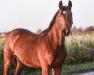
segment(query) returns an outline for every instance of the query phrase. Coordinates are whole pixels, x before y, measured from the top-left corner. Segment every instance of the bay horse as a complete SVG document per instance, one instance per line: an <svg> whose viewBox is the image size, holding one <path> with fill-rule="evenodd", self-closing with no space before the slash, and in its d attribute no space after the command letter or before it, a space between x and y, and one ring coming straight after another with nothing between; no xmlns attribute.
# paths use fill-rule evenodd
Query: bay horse
<svg viewBox="0 0 94 75"><path fill-rule="evenodd" d="M51 68L53 72L53 75L60 75L62 69L62 65L66 59L67 53L65 46L65 36L68 36L70 32L70 29L72 25L72 13L71 11L72 3L73 2L69 1L68 6L63 6L63 4L61 0L59 3L59 9L56 13L48 28L41 33L39 34L32 33L31 31L24 29L14 29L13 31L9 32L5 39L4 44L4 75L9 75L9 69L11 65L12 61L16 66L16 68L14 74L15 75L21 75L21 73L23 69L24 65L26 65L32 67L38 68L42 68L42 75L49 75Z"/></svg>

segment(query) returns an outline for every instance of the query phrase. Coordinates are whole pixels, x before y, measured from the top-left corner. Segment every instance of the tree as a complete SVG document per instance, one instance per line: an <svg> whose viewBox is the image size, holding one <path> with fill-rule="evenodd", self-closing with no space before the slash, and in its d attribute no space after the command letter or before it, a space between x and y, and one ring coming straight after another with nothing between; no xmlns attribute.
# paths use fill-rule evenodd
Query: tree
<svg viewBox="0 0 94 75"><path fill-rule="evenodd" d="M72 33L76 33L77 31L77 30L76 26L75 26L71 29Z"/></svg>
<svg viewBox="0 0 94 75"><path fill-rule="evenodd" d="M41 28L40 30L39 28L36 33L38 33L38 34L42 32Z"/></svg>
<svg viewBox="0 0 94 75"><path fill-rule="evenodd" d="M90 26L85 29L84 28L84 32L94 32L94 26Z"/></svg>

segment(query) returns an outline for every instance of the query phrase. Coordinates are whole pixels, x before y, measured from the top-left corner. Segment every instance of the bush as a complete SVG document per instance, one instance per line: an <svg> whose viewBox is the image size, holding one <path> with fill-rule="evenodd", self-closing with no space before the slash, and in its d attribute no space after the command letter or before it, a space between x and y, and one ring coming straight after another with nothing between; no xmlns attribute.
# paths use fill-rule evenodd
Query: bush
<svg viewBox="0 0 94 75"><path fill-rule="evenodd" d="M94 50L90 50L93 49L94 49L94 34L86 34L88 35L80 34L81 35L77 34L75 35L73 35L66 38L66 46L68 54L66 61L67 64L74 64L81 63L85 62L94 61ZM86 48L84 48L85 45Z"/></svg>
<svg viewBox="0 0 94 75"><path fill-rule="evenodd" d="M94 32L94 26L90 26L88 27L82 31L85 32L87 33L88 31L88 33L93 32Z"/></svg>
<svg viewBox="0 0 94 75"><path fill-rule="evenodd" d="M3 53L4 40L5 39L0 37L0 75L3 75L3 71L4 67L3 68L4 64Z"/></svg>

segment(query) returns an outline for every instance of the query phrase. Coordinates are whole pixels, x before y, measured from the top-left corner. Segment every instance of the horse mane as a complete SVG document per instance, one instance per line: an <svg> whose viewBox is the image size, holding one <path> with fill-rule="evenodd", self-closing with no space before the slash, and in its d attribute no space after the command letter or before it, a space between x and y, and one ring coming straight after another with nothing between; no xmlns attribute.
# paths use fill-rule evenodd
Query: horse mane
<svg viewBox="0 0 94 75"><path fill-rule="evenodd" d="M53 18L50 23L48 28L41 32L42 33L40 34L45 33L49 32L54 24L56 17L59 11L59 9L55 14ZM69 8L67 6L63 6L62 9L64 11L65 11Z"/></svg>
<svg viewBox="0 0 94 75"><path fill-rule="evenodd" d="M45 33L49 32L54 24L56 17L59 11L59 9L55 14L53 18L50 23L48 28L41 32L42 33L40 34Z"/></svg>
<svg viewBox="0 0 94 75"><path fill-rule="evenodd" d="M49 31L52 27L55 21L57 15L59 11L59 9L54 16L52 20L49 25L48 29Z"/></svg>
<svg viewBox="0 0 94 75"><path fill-rule="evenodd" d="M48 29L50 30L52 27L55 21L57 15L59 11L59 9L54 16L52 20L49 25ZM63 6L62 9L64 11L66 11L68 8L68 6Z"/></svg>

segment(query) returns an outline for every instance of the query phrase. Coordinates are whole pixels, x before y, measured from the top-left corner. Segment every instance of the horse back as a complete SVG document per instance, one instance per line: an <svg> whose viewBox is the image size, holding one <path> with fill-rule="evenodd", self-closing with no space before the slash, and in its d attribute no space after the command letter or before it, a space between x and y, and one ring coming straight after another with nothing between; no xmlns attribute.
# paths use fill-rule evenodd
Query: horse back
<svg viewBox="0 0 94 75"><path fill-rule="evenodd" d="M8 33L8 34L5 39L4 44L4 51L8 50L6 51L11 50L12 53L16 52L14 51L17 43L18 44L20 45L22 43L27 44L25 43L29 43L30 44L35 42L38 38L38 34L35 34L29 31L30 30L22 29L16 29L12 31ZM36 37L36 35L37 35L37 36Z"/></svg>

